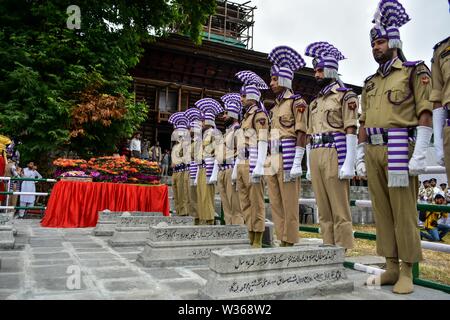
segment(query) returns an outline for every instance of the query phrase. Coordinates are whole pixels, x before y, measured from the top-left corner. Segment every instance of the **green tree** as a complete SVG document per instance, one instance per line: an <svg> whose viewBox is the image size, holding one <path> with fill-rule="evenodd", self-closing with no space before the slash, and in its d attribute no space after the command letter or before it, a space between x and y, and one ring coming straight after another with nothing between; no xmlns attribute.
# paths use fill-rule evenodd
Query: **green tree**
<svg viewBox="0 0 450 320"><path fill-rule="evenodd" d="M33 160L45 166L49 160L49 154L72 150L84 157L113 152L117 142L139 128L147 113L146 104L134 101L131 89L132 79L128 71L138 63L143 53L142 44L174 31L189 35L195 43L200 43L200 31L208 16L214 12L216 0L154 0L140 1L134 0L76 1L81 13L81 28L68 28L68 8L72 1L52 0L31 1L27 0L2 0L0 4L0 132L22 140L21 151L24 161Z"/></svg>

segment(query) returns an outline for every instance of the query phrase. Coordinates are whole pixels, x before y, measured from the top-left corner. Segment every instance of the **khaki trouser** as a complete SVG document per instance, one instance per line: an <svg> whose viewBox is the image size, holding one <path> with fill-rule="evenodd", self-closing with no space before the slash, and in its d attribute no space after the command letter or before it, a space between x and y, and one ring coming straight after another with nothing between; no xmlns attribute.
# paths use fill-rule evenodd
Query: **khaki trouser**
<svg viewBox="0 0 450 320"><path fill-rule="evenodd" d="M234 224L235 225L243 225L244 221L239 198L239 194L237 190L236 185L232 185L231 174L232 176L232 167L231 169L221 170L218 175L218 180L217 184L221 198L222 206L224 214L224 218L226 225Z"/></svg>
<svg viewBox="0 0 450 320"><path fill-rule="evenodd" d="M197 195L198 213L198 217L200 221L200 224L211 224L214 220L215 213L214 204L215 187L213 184L209 185L205 182L207 182L206 172L206 168L199 168L198 178L197 185Z"/></svg>
<svg viewBox="0 0 450 320"><path fill-rule="evenodd" d="M265 176L268 184L268 191L271 207L273 220L277 239L289 243L297 243L299 239L299 205L298 200L300 196L300 178L296 178L295 180L288 182L283 182L284 175L282 159L282 155L280 154L275 156L278 157L278 170L275 175Z"/></svg>
<svg viewBox="0 0 450 320"><path fill-rule="evenodd" d="M448 183L450 183L450 126L445 126L444 129L444 161L446 169Z"/></svg>
<svg viewBox="0 0 450 320"><path fill-rule="evenodd" d="M335 148L320 148L311 150L310 157L310 162L312 185L318 208L321 231L324 244L338 245L347 249L353 248L353 237L352 222L349 199L349 180L340 180L338 177L338 165L337 152Z"/></svg>
<svg viewBox="0 0 450 320"><path fill-rule="evenodd" d="M181 172L174 172L172 175L172 187L173 191L174 203L177 216L178 214L179 216L182 210L182 206L181 193L182 189Z"/></svg>
<svg viewBox="0 0 450 320"><path fill-rule="evenodd" d="M181 204L181 210L179 214L177 215L181 215L184 216L189 215L189 186L189 171L182 171L180 177L180 182L182 185L180 198Z"/></svg>
<svg viewBox="0 0 450 320"><path fill-rule="evenodd" d="M197 194L197 186L191 186L188 188L189 198L189 212L190 216L191 216L198 220L198 213Z"/></svg>
<svg viewBox="0 0 450 320"><path fill-rule="evenodd" d="M264 181L262 178L260 183L250 183L250 177L248 159L242 164L238 165L237 183L240 203L245 223L249 232L264 232L265 228L265 215L264 192Z"/></svg>
<svg viewBox="0 0 450 320"><path fill-rule="evenodd" d="M417 177L409 177L409 187L398 187L388 188L387 157L387 146L381 146L367 145L365 161L366 161L368 184L373 210L375 215L377 242L377 254L386 257L397 257L403 261L410 263L419 262L422 258L421 246L419 232L417 225L417 206L418 181ZM410 146L410 157L414 149Z"/></svg>

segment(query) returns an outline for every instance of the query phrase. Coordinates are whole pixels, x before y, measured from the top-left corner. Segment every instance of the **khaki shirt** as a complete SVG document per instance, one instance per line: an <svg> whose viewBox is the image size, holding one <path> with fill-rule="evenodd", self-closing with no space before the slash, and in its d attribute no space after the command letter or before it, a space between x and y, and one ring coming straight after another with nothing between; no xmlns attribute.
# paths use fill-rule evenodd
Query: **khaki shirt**
<svg viewBox="0 0 450 320"><path fill-rule="evenodd" d="M266 114L262 111L258 111L258 106L253 104L245 114L241 123L241 127L236 134L238 138L238 146L239 148L243 140L245 147L247 148L250 146L255 147L258 140L267 141L268 138L269 120ZM242 138L242 134L244 135Z"/></svg>
<svg viewBox="0 0 450 320"><path fill-rule="evenodd" d="M430 96L430 101L434 102L438 102L444 105L450 106L450 37L445 40L437 44L434 48L434 52L431 69L432 75L432 90Z"/></svg>
<svg viewBox="0 0 450 320"><path fill-rule="evenodd" d="M217 144L220 144L220 140L221 135L220 131L215 128L209 128L203 132L203 140L202 144L203 150L203 159L208 158L214 158L215 156L215 150L217 146Z"/></svg>
<svg viewBox="0 0 450 320"><path fill-rule="evenodd" d="M288 138L296 138L298 130L306 133L307 129L306 122L306 115L305 111L307 108L307 103L303 98L296 96L289 90L286 91L281 101L276 100L276 105L270 110L271 120L271 130L277 129L279 132L279 139Z"/></svg>
<svg viewBox="0 0 450 320"><path fill-rule="evenodd" d="M360 118L360 122L365 122L365 127L370 128L399 128L414 127L418 125L418 119L422 112L427 111L432 112L432 103L428 100L431 89L431 79L429 71L425 64L421 63L414 67L407 67L398 59L392 66L392 70L388 76L384 77L378 72L367 79L363 88L361 101L362 111ZM413 72L412 77L412 87L413 91L411 95L409 83L411 72Z"/></svg>
<svg viewBox="0 0 450 320"><path fill-rule="evenodd" d="M219 142L217 146L216 156L216 160L221 164L229 159L233 159L237 156L237 151L236 134L239 129L235 128L228 128L225 133L222 139L218 139L215 141Z"/></svg>
<svg viewBox="0 0 450 320"><path fill-rule="evenodd" d="M320 95L312 101L307 111L308 134L314 134L332 132L338 132L345 133L345 131L348 127L357 126L358 110L358 106L359 104L357 96L353 91L349 89L346 91L337 90L340 86L337 82L326 95Z"/></svg>
<svg viewBox="0 0 450 320"><path fill-rule="evenodd" d="M183 152L182 143L178 142L173 146L171 155L172 159L172 163L174 166L177 165L184 163L183 160Z"/></svg>

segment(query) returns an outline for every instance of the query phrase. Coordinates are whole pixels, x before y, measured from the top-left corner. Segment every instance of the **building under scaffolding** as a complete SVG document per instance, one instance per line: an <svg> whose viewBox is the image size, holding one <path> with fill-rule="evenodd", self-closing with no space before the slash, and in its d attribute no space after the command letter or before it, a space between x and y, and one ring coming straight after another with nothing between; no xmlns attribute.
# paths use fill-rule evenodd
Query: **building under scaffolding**
<svg viewBox="0 0 450 320"><path fill-rule="evenodd" d="M193 105L198 100L205 97L219 99L223 95L230 92L239 92L241 84L234 75L240 70L252 70L262 77L266 82L270 83L270 71L271 63L267 58L268 54L252 50L253 28L253 16L255 7L251 7L246 4L237 4L226 1L219 1L216 14L209 19L205 28L204 40L200 46L195 45L189 38L179 35L173 34L168 37L158 39L155 43L146 44L144 54L138 65L131 72L134 79L134 91L138 101L145 100L149 108L148 120L142 126L143 137L154 143L157 139L163 149L170 148L170 139L172 127L167 121L172 113L185 110ZM302 94L305 99L310 102L319 89L314 78L313 70L309 68L303 68L294 74L293 92ZM268 109L273 105L274 95L268 89L263 95L265 105ZM362 88L349 85L359 94ZM224 129L221 121L217 120L218 129Z"/></svg>

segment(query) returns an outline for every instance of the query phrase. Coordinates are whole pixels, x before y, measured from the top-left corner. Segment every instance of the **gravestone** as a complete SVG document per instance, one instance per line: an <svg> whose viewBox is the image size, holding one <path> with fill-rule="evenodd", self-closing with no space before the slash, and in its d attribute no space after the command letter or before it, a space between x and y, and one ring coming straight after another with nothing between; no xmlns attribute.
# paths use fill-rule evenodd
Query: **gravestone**
<svg viewBox="0 0 450 320"><path fill-rule="evenodd" d="M135 211L127 212L129 211L122 212L105 210L99 212L99 216L97 224L93 231L93 236L113 236L115 227L119 219L122 215L142 216L162 216L162 212L141 212Z"/></svg>
<svg viewBox="0 0 450 320"><path fill-rule="evenodd" d="M15 241L13 225L11 223L11 216L8 214L1 214L0 217L0 249L10 249L14 248Z"/></svg>
<svg viewBox="0 0 450 320"><path fill-rule="evenodd" d="M344 249L336 246L315 246L308 245L301 246L265 249L225 250L215 251L211 253L209 265L210 271L207 276L207 283L199 292L200 299L299 299L317 295L333 294L353 291L353 281L348 280L343 264L344 260Z"/></svg>
<svg viewBox="0 0 450 320"><path fill-rule="evenodd" d="M246 226L238 225L197 225L195 226L173 226L161 227L163 226L150 227L148 239L142 253L138 255L137 261L146 267L163 267L193 265L207 265L212 250L216 250L226 248L235 249L250 248L250 243Z"/></svg>
<svg viewBox="0 0 450 320"><path fill-rule="evenodd" d="M167 225L194 225L194 218L189 216L174 216L170 217L164 216L131 216L125 217L121 216L119 219L114 231L113 237L109 240L109 244L114 247L117 246L144 246L149 235L149 226L155 226L162 222L167 223Z"/></svg>

